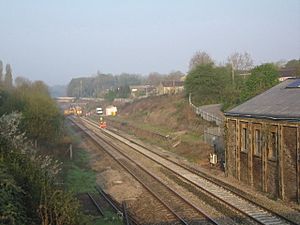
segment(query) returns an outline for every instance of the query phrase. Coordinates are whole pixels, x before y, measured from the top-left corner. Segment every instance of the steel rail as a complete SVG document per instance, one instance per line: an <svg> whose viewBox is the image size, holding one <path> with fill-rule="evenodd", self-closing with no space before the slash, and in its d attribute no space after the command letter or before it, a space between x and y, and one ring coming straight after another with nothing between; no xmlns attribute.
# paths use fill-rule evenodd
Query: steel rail
<svg viewBox="0 0 300 225"><path fill-rule="evenodd" d="M113 203L105 194L100 188L96 186L96 189L100 195L104 198L115 211L115 212L119 214L120 212L121 214L121 210L119 210Z"/></svg>
<svg viewBox="0 0 300 225"><path fill-rule="evenodd" d="M179 215L169 206L155 193L142 181L129 169L116 157L111 153L104 148L85 128L80 126L78 123L71 119L70 119L72 122L80 128L89 136L108 154L122 167L142 185L149 193L153 196L163 205L179 220L181 224L188 225L190 224L186 221Z"/></svg>
<svg viewBox="0 0 300 225"><path fill-rule="evenodd" d="M100 138L106 143L111 146L114 146L120 154L129 160L137 166L142 170L152 177L168 189L188 204L197 211L201 213L203 215L214 224L219 224L219 222L211 218L213 217L209 215L209 214L202 209L198 207L189 201L185 198L178 194L178 193L168 186L159 178L150 172L141 165L133 160L121 151L116 148L120 148L116 146L115 145L115 144L103 139L103 137L101 137L96 133L94 131L94 134L98 136ZM87 120L84 120L89 123L93 126L96 126L93 124L91 124L91 122ZM101 130L103 130L102 128Z"/></svg>
<svg viewBox="0 0 300 225"><path fill-rule="evenodd" d="M122 202L123 213L124 217L124 221L126 225L130 225L130 224L127 211L127 206L126 202Z"/></svg>
<svg viewBox="0 0 300 225"><path fill-rule="evenodd" d="M122 213L123 208L117 204L115 204L113 200L103 191L99 185L96 185L95 187L98 192L104 199L113 209L117 214L118 215L122 215L123 217L125 216L124 213ZM127 211L127 215L126 215L128 220L131 225L140 225Z"/></svg>
<svg viewBox="0 0 300 225"><path fill-rule="evenodd" d="M94 131L95 136L96 135L108 144L108 145L113 146L114 146L120 154L136 165L142 170L152 177L176 195L193 208L201 214L203 215L209 220L215 224L219 224L219 222L211 218L213 217L209 215L209 214L202 209L198 207L185 198L179 194L177 192L167 185L159 178L152 173L150 172L140 164L135 161L122 152L123 151L118 150L120 148L114 145L116 144L110 142L110 141L105 140ZM88 121L87 121L88 123L90 122ZM95 125L93 124L92 124L93 126ZM101 130L103 130L102 128Z"/></svg>
<svg viewBox="0 0 300 225"><path fill-rule="evenodd" d="M104 216L104 212L103 211L99 205L92 196L88 193L87 194L96 208L97 208L98 212L103 216Z"/></svg>
<svg viewBox="0 0 300 225"><path fill-rule="evenodd" d="M251 201L238 193L231 190L227 190L219 184L212 180L207 178L207 176L202 175L200 171L196 171L190 168L175 161L165 157L146 147L136 142L121 136L122 138L127 140L134 144L139 146L155 155L164 159L190 172L199 176L203 179L207 180L222 189L223 189L224 197L219 194L214 193L210 190L205 189L194 182L188 179L182 175L171 169L163 163L158 161L154 159L125 142L122 143L132 148L133 148L141 154L153 161L157 163L176 174L178 176L199 188L220 201L228 205L243 214L255 221L261 224L290 224L294 225L299 224L287 218L283 217L277 213L270 210L263 206L259 205L253 201ZM242 198L242 200L247 202L253 205L254 207L258 208L259 214L249 210L249 207L243 210L243 206L242 202L238 201L230 203L230 198L229 193L237 196L231 196L231 198L235 197L236 198ZM109 133L107 131L103 130L104 133L109 136L120 141L122 141ZM95 122L88 120L84 120L93 126L95 126ZM262 209L266 212L261 211Z"/></svg>

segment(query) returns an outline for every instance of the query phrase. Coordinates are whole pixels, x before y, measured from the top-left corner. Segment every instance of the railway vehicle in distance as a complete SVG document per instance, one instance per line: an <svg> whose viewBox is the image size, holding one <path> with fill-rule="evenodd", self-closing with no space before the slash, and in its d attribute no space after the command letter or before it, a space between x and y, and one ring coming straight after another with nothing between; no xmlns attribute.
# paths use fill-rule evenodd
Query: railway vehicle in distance
<svg viewBox="0 0 300 225"><path fill-rule="evenodd" d="M99 127L105 129L103 128L107 128L107 125L105 120L104 122L104 118L101 116L99 120Z"/></svg>
<svg viewBox="0 0 300 225"><path fill-rule="evenodd" d="M97 107L96 110L96 114L101 115L103 115L103 109L101 107Z"/></svg>
<svg viewBox="0 0 300 225"><path fill-rule="evenodd" d="M75 111L74 115L81 116L82 116L83 112L82 107L78 106L75 106Z"/></svg>
<svg viewBox="0 0 300 225"><path fill-rule="evenodd" d="M83 112L82 108L79 106L72 106L69 108L64 110L64 115L66 116L73 115L82 116Z"/></svg>

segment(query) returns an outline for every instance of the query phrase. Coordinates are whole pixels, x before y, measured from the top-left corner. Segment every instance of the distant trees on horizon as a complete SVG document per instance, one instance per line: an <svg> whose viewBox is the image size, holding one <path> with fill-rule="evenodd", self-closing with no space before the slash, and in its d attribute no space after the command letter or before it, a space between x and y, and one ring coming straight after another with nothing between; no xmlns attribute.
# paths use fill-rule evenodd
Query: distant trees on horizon
<svg viewBox="0 0 300 225"><path fill-rule="evenodd" d="M190 60L189 65L189 70L186 76L185 85L185 90L187 95L192 94L197 105L219 103L223 103L223 109L227 109L241 103L270 88L278 83L279 73L280 69L296 68L299 72L300 64L300 60L291 60L287 62L283 62L267 63L255 66L251 55L247 52L242 53L236 52L227 57L227 62L217 65L213 58L207 53L203 51L197 51ZM186 75L180 71L176 71L166 75L155 72L151 73L146 76L131 74L114 75L110 74L99 74L95 77L80 78L74 79L70 82L68 89L68 95L78 97L106 97L110 100L120 97L129 97L129 85L134 85L147 84L157 86L163 81L168 80L178 80ZM123 79L119 78L123 75Z"/></svg>
<svg viewBox="0 0 300 225"><path fill-rule="evenodd" d="M10 64L6 64L5 70L5 74L3 74L3 72L4 66L2 61L0 59L0 87L1 85L6 87L7 88L12 88L13 84L12 73L12 69Z"/></svg>

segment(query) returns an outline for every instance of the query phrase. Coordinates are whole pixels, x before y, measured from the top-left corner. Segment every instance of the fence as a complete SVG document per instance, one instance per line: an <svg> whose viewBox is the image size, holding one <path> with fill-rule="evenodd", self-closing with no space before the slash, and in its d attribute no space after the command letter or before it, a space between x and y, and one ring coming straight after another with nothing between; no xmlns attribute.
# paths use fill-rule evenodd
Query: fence
<svg viewBox="0 0 300 225"><path fill-rule="evenodd" d="M192 102L191 99L191 93L189 96L189 103L190 105L193 109L197 115L201 116L204 120L209 121L215 122L218 126L222 125L224 121L223 118L221 118L212 113L210 113L204 110L200 107L195 106Z"/></svg>
<svg viewBox="0 0 300 225"><path fill-rule="evenodd" d="M204 134L204 142L211 145L213 147L214 151L214 153L218 155L218 160L221 162L223 162L225 158L224 147L224 140L223 129L220 127L209 127L205 129Z"/></svg>
<svg viewBox="0 0 300 225"><path fill-rule="evenodd" d="M204 130L204 141L209 144L214 145L216 140L221 139L223 136L222 129L219 127L209 127Z"/></svg>
<svg viewBox="0 0 300 225"><path fill-rule="evenodd" d="M223 129L224 119L212 113L206 111L202 108L201 107L197 107L192 103L191 99L191 95L190 93L189 99L189 103L190 105L197 115L201 116L204 120L214 122L216 123L217 127L209 127L204 130L204 142L211 145L214 149L214 153L218 155L218 159L222 162L224 161L224 140Z"/></svg>

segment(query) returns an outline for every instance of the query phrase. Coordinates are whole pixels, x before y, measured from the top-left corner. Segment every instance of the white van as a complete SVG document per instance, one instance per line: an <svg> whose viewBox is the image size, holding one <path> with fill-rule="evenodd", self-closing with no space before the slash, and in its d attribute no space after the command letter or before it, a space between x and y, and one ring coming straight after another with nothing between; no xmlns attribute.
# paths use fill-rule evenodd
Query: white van
<svg viewBox="0 0 300 225"><path fill-rule="evenodd" d="M96 114L101 115L103 115L103 111L101 107L97 107L96 110Z"/></svg>

